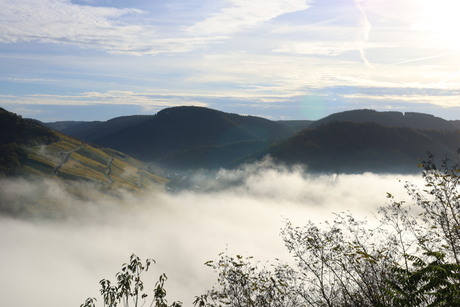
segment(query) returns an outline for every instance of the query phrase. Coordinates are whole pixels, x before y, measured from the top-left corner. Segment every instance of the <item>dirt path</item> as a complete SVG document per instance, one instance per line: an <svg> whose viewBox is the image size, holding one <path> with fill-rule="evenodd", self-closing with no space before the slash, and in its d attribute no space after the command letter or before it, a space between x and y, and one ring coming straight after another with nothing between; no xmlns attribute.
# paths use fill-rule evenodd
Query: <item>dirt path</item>
<svg viewBox="0 0 460 307"><path fill-rule="evenodd" d="M68 160L73 152L75 152L83 148L85 146L82 144L66 152L64 157L60 164L55 167L53 171L52 176L56 176L59 171L62 167Z"/></svg>
<svg viewBox="0 0 460 307"><path fill-rule="evenodd" d="M111 157L110 158L107 163L105 172L105 176L109 183L108 185L111 186L114 182L110 175L111 175L112 169L111 170L112 163L114 159L115 158Z"/></svg>

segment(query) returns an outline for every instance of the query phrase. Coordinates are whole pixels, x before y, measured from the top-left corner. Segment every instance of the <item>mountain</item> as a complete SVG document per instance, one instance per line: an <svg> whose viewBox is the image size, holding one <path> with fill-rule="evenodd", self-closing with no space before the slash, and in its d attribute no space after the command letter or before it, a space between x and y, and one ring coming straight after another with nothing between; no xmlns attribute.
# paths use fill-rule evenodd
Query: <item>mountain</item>
<svg viewBox="0 0 460 307"><path fill-rule="evenodd" d="M313 123L315 122L311 120L280 120L276 122L284 125L288 127L295 133L297 133L311 126L312 122Z"/></svg>
<svg viewBox="0 0 460 307"><path fill-rule="evenodd" d="M417 172L417 164L427 156L428 151L442 158L447 156L454 157L460 145L460 133L452 130L426 130L398 127L388 127L372 123L361 123L332 121L321 125L316 128L307 129L287 140L273 147L267 152L276 160L291 164L299 163L308 165L309 169L313 171L340 172L350 173L371 171L376 172Z"/></svg>
<svg viewBox="0 0 460 307"><path fill-rule="evenodd" d="M51 128L59 131L65 134L69 135L87 142L93 142L93 141L115 133L128 127L137 125L153 116L143 115L136 115L132 116L125 116L119 117L106 121L91 121L87 122L83 121L68 121L49 123L44 124Z"/></svg>
<svg viewBox="0 0 460 307"><path fill-rule="evenodd" d="M259 117L238 115L201 107L193 107L174 107L165 109L152 116L117 118L85 130L85 134L71 134L74 136L98 145L119 150L142 160L157 163L164 167L181 169L206 168L216 168L230 165L234 161L239 160L254 153L265 150L275 142L288 138L294 134L293 130L285 125ZM108 129L101 132L104 128Z"/></svg>
<svg viewBox="0 0 460 307"><path fill-rule="evenodd" d="M41 125L37 120L26 119L0 108L0 174L4 176L22 176L42 178L47 177L53 177L63 179L89 181L106 188L116 188L121 187L132 190L161 185L165 184L167 180L151 172L148 165L144 163L118 151L106 148L95 147Z"/></svg>
<svg viewBox="0 0 460 307"><path fill-rule="evenodd" d="M460 130L460 121L449 121L429 114L410 112L380 112L373 110L363 109L361 110L354 110L336 113L328 116L312 123L308 128L315 128L328 123L339 121L347 121L357 123L373 123L388 127L402 127L420 129L443 130Z"/></svg>
<svg viewBox="0 0 460 307"><path fill-rule="evenodd" d="M252 116L243 116L200 107L173 107L162 110L155 115L118 117L105 122L88 122L60 124L62 130L84 141L122 151L140 160L151 162L166 172L186 169L232 167L247 161L252 161L268 154L285 163L306 163L312 171L343 172L415 172L420 159L425 158L428 150L442 157L446 155L453 156L460 145L459 135L460 121L449 121L427 114L407 112L379 112L372 110L356 110L336 113L314 122L305 120L293 121L274 121Z"/></svg>
<svg viewBox="0 0 460 307"><path fill-rule="evenodd" d="M72 129L72 127L82 125L94 125L102 122L98 121L90 122L82 121L59 121L55 122L45 123L40 123L47 127L51 129L63 132L64 130L68 129Z"/></svg>

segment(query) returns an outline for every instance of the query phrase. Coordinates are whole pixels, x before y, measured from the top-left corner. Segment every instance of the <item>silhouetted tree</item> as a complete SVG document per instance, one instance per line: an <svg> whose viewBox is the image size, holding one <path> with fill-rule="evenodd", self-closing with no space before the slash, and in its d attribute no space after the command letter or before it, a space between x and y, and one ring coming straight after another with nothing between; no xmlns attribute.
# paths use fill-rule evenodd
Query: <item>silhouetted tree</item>
<svg viewBox="0 0 460 307"><path fill-rule="evenodd" d="M136 307L140 306L144 306L150 296L144 292L144 284L141 278L142 273L148 271L151 264L155 262L153 259L147 259L144 264L137 255L131 254L129 263L122 264L122 270L116 274L116 284L112 284L111 280L103 279L100 282L101 287L100 292L102 296L104 307L115 307L119 304L125 307L132 306ZM182 302L174 302L169 306L166 297L166 292L164 285L167 278L165 274L161 274L155 285L152 298L151 297L149 306L162 307L178 307L182 306ZM79 307L96 307L96 298L89 298Z"/></svg>
<svg viewBox="0 0 460 307"><path fill-rule="evenodd" d="M413 201L409 203L398 201L389 193L390 204L380 209L381 225L370 229L365 222L358 221L349 214L338 215L334 222L317 223L309 222L305 227L295 227L288 221L281 233L288 250L294 257L295 265L278 264L271 270L261 269L240 257L235 258L224 256L216 263L209 263L219 274L217 286L205 295L197 298L195 302L199 306L395 306L460 306L460 196L459 192L460 166L444 159L438 169L432 155L421 164L425 187L421 190L412 183L404 184Z"/></svg>

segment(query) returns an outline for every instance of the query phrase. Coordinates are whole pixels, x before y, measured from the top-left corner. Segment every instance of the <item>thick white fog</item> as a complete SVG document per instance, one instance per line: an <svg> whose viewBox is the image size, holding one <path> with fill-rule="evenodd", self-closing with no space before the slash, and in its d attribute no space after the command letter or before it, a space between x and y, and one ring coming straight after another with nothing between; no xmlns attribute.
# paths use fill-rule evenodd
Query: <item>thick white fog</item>
<svg viewBox="0 0 460 307"><path fill-rule="evenodd" d="M333 212L349 211L357 217L372 219L378 207L387 204L386 191L401 198L405 195L403 181L420 182L419 176L361 174L363 175L309 176L303 169L276 167L266 162L233 171L222 171L212 174L197 173L191 181L193 189L179 192L154 191L137 194L125 192L112 195L92 190L90 185L76 183L70 186L51 180L36 182L21 180L3 180L0 184L0 208L2 212L0 219L0 306L19 307L28 306L45 307L79 306L88 297L99 297L99 280L105 278L114 280L114 275L133 252L142 258L154 258L157 262L147 274L151 280L146 286L153 288L154 282L161 273L166 273L168 280L166 284L169 300L182 300L185 306L191 306L194 296L202 294L217 280L213 271L202 264L208 260L217 259L219 253L227 250L229 254L251 255L263 261L289 258L279 234L286 218L301 226L309 220L318 222L333 218Z"/></svg>

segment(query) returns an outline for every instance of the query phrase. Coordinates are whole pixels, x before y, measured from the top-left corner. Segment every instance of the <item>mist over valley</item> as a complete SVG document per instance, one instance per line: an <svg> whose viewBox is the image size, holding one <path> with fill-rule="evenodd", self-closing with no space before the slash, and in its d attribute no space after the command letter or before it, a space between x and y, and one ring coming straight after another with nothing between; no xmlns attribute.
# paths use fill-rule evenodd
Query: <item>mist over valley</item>
<svg viewBox="0 0 460 307"><path fill-rule="evenodd" d="M111 196L85 184L73 183L86 192L84 198L77 197L65 184L50 179L35 181L18 179L1 180L0 191L2 208L0 244L3 246L0 283L4 292L0 300L2 306L78 306L88 297L98 297L99 279L112 278L132 252L143 258L153 257L157 262L147 275L146 288L151 289L158 275L164 272L168 277L166 288L170 299L183 301L189 307L194 297L203 293L215 283L216 275L210 268L203 266L206 261L216 259L221 252L251 256L261 261L291 260L278 233L287 219L300 226L311 220L317 222L334 219L333 212L347 211L374 224L377 208L387 203L386 192L390 191L403 199L405 195L401 180L418 181L419 177L370 174L330 176L309 175L301 168L292 169L270 165L250 165L234 171L222 171L206 178L204 173L191 180L201 182L200 191L184 190L180 192L121 192Z"/></svg>
<svg viewBox="0 0 460 307"><path fill-rule="evenodd" d="M302 226L310 220L319 223L336 218L335 213L348 212L357 218L368 221L370 228L378 224L377 209L387 203L387 191L399 199L407 199L404 183L408 181L420 184L420 170L415 166L430 148L445 155L453 155L460 140L454 124L438 118L430 117L435 124L421 128L362 120L367 116L385 118L388 114L368 110L336 115L345 116L343 121L334 120L314 127L314 122L278 122L201 108L183 107L163 110L156 115L144 117L130 117L95 123L48 123L46 127L59 128L62 132L47 128L40 123L3 110L1 123L7 133L2 134L2 177L0 181L0 243L4 249L0 259L1 271L0 284L4 292L0 299L1 306L79 306L88 297L98 297L98 280L111 278L131 253L158 261L152 268L153 279L146 283L146 287L153 287L155 277L164 272L168 277L166 288L170 299L183 301L185 306L191 306L194 297L203 293L215 284L216 274L203 263L217 258L220 252L253 256L265 264L279 259L289 262L291 258L280 238L280 230L288 221ZM361 122L347 119L348 114L360 114ZM72 128L73 137L62 133Z"/></svg>

